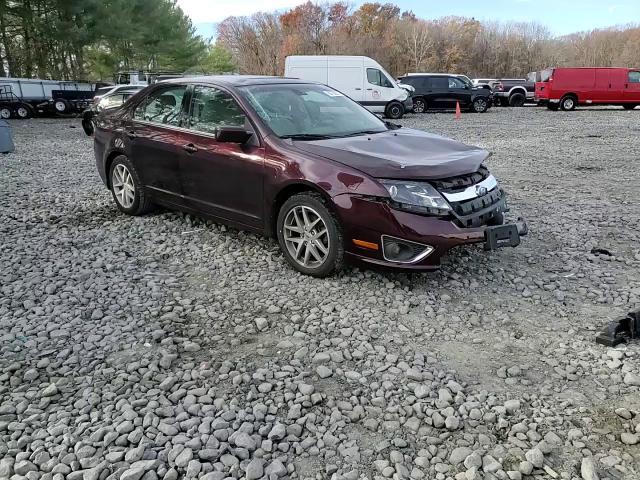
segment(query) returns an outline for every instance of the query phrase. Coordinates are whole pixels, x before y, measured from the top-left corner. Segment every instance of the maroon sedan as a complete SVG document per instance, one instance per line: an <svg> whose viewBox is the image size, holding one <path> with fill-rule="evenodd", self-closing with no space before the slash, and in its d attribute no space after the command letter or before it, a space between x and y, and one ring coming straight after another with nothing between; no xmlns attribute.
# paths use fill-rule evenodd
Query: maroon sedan
<svg viewBox="0 0 640 480"><path fill-rule="evenodd" d="M97 121L94 147L98 170L121 212L141 216L155 204L196 213L241 228L277 237L286 260L301 273L322 277L341 269L345 260L374 265L426 271L438 267L440 257L454 246L482 242L487 249L518 245L527 228L523 222L504 224L505 193L483 164L489 153L439 136L386 123L338 91L323 85L286 78L238 76L174 79L148 87L119 108L102 112Z"/></svg>

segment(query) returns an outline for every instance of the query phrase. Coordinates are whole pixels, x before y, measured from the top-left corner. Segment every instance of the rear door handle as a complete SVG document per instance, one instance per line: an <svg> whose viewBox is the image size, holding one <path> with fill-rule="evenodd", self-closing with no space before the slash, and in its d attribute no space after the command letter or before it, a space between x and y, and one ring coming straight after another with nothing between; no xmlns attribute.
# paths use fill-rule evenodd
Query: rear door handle
<svg viewBox="0 0 640 480"><path fill-rule="evenodd" d="M362 88L357 87L354 89L358 91L362 90Z"/></svg>
<svg viewBox="0 0 640 480"><path fill-rule="evenodd" d="M198 149L194 144L190 143L185 145L182 148L189 153L194 153L198 151Z"/></svg>

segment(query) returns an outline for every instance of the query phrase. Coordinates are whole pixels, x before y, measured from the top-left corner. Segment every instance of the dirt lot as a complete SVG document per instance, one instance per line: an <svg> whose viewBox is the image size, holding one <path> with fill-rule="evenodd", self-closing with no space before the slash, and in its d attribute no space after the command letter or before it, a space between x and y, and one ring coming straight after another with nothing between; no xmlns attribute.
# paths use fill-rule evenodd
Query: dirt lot
<svg viewBox="0 0 640 480"><path fill-rule="evenodd" d="M79 120L37 120L11 123L18 151L0 158L0 479L115 479L334 478L457 479L640 479L640 342L610 350L594 343L596 333L606 321L640 306L640 111L585 109L567 113L535 108L494 109L485 114L466 114L457 122L449 112L406 117L401 124L440 133L492 150L488 164L510 195L511 215L525 217L532 231L519 248L487 253L478 248L462 248L448 257L439 272L409 275L348 269L338 277L322 280L303 277L287 267L274 241L164 210L138 219L119 214L96 174L91 142L82 132Z"/></svg>

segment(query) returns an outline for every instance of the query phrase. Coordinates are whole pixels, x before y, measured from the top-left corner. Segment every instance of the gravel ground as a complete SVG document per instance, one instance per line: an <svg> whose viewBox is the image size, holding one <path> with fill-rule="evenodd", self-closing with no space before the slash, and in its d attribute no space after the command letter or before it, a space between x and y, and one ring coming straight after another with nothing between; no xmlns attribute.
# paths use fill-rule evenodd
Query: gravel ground
<svg viewBox="0 0 640 480"><path fill-rule="evenodd" d="M519 248L487 253L476 247L456 250L436 273L410 275L349 269L337 277L321 280L302 276L287 267L274 241L166 210L138 219L119 214L96 174L90 140L84 136L78 120L37 120L11 123L18 151L0 158L0 478L73 480L202 478L206 480L280 478L488 480L499 479L640 479L640 344L610 349L594 344L595 334L607 320L640 306L640 211L639 202L640 112L607 109L552 113L543 108L495 109L485 114L408 116L401 123L445 134L494 151L488 165L509 191L513 215L525 216L532 231Z"/></svg>

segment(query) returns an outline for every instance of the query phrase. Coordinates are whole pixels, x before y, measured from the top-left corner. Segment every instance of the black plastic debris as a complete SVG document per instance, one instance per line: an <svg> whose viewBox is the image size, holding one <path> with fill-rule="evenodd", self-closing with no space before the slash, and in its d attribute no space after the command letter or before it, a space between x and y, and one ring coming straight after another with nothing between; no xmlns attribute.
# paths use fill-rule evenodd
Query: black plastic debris
<svg viewBox="0 0 640 480"><path fill-rule="evenodd" d="M610 323L600 332L596 338L596 343L611 347L615 346L621 343L640 338L640 310L630 312L625 316L619 318Z"/></svg>
<svg viewBox="0 0 640 480"><path fill-rule="evenodd" d="M599 247L595 247L591 249L591 254L598 255L614 256L610 250L603 248Z"/></svg>

